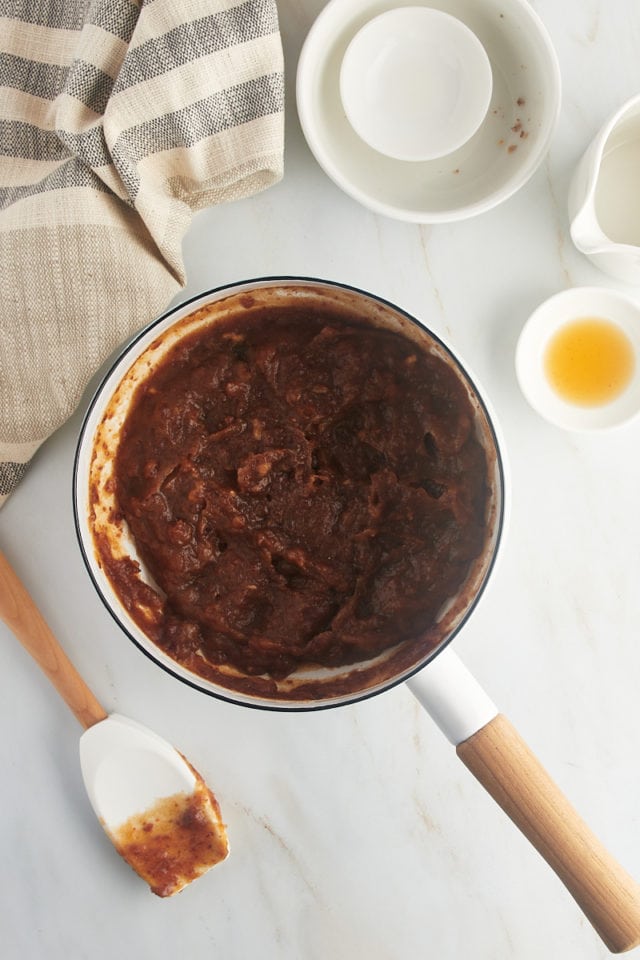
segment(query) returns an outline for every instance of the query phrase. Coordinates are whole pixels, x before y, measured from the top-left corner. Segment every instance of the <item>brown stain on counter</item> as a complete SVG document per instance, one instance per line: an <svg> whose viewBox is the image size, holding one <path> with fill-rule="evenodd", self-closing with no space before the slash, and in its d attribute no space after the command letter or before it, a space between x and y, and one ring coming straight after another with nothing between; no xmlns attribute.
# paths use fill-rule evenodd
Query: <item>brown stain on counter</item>
<svg viewBox="0 0 640 960"><path fill-rule="evenodd" d="M246 816L249 817L258 825L270 836L290 862L296 871L302 882L313 897L320 903L322 903L322 898L315 884L310 880L297 857L289 845L281 834L273 825L269 819L263 815L257 815L248 807L242 804L238 806Z"/></svg>

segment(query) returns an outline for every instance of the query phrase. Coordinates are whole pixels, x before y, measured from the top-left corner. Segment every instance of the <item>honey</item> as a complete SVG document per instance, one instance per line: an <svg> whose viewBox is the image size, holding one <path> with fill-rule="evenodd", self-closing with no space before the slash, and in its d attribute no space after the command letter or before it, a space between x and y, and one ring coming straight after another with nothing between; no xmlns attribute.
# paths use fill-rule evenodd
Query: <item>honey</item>
<svg viewBox="0 0 640 960"><path fill-rule="evenodd" d="M594 406L606 404L619 396L630 382L635 366L635 354L630 340L621 328L607 319L596 317L585 317L573 320L561 327L551 339L545 352L544 361L545 373L553 389L566 401L583 406Z"/></svg>

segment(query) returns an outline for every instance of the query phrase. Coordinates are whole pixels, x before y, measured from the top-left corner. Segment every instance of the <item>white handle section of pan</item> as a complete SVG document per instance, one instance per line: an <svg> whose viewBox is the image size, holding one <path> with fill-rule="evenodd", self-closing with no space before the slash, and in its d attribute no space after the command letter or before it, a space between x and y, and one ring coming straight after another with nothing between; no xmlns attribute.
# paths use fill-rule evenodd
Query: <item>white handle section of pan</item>
<svg viewBox="0 0 640 960"><path fill-rule="evenodd" d="M462 743L496 717L498 713L497 707L451 648L447 646L423 669L408 680L407 685L414 695L454 746Z"/></svg>

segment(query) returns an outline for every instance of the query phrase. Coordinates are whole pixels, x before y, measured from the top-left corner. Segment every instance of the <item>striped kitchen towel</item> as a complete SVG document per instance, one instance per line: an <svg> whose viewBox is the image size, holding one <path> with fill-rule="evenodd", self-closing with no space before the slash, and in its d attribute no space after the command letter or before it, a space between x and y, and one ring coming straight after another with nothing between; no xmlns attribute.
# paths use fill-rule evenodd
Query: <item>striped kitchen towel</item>
<svg viewBox="0 0 640 960"><path fill-rule="evenodd" d="M35 449L73 412L91 375L125 337L161 312L185 281L180 244L195 210L252 194L281 179L283 159L283 58L274 0L0 0L0 504L18 484Z"/></svg>

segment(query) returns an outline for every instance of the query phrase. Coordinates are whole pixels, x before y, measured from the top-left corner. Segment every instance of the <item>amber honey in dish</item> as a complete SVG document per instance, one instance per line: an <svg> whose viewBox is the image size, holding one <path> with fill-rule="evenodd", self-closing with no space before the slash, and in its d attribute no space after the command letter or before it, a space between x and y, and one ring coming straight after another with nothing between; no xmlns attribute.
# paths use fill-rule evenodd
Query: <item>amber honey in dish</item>
<svg viewBox="0 0 640 960"><path fill-rule="evenodd" d="M631 380L635 364L634 350L628 337L620 327L607 319L596 317L583 317L570 321L560 328L551 339L545 352L544 361L545 373L553 389L566 401L583 406L594 406L608 403L621 394Z"/></svg>

